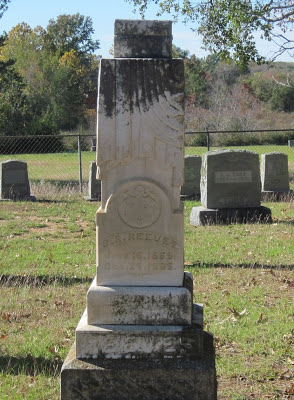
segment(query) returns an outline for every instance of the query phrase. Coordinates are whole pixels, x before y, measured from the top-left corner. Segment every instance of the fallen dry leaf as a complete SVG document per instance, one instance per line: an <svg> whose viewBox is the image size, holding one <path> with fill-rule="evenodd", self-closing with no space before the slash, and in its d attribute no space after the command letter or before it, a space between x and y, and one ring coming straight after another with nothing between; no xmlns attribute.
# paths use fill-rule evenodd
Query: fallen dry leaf
<svg viewBox="0 0 294 400"><path fill-rule="evenodd" d="M286 394L294 395L294 383L291 383L290 387L286 390Z"/></svg>
<svg viewBox="0 0 294 400"><path fill-rule="evenodd" d="M11 316L11 313L3 313L1 317L2 317L3 320L9 320Z"/></svg>
<svg viewBox="0 0 294 400"><path fill-rule="evenodd" d="M8 335L8 333L4 333L6 334L2 334L0 337L0 339L3 339L7 337Z"/></svg>
<svg viewBox="0 0 294 400"><path fill-rule="evenodd" d="M229 308L230 312L231 311L235 318L241 317L242 316L246 314L247 312L246 308L241 312L240 313L233 307L234 308Z"/></svg>
<svg viewBox="0 0 294 400"><path fill-rule="evenodd" d="M50 353L55 354L59 353L58 352L58 347L56 346L51 346L53 347L49 347L49 349Z"/></svg>
<svg viewBox="0 0 294 400"><path fill-rule="evenodd" d="M240 316L240 315L234 307L233 308L229 308L229 309L234 316L236 318Z"/></svg>
<svg viewBox="0 0 294 400"><path fill-rule="evenodd" d="M259 319L258 317L257 323L263 322L262 321L263 317L263 313L262 312L259 316Z"/></svg>

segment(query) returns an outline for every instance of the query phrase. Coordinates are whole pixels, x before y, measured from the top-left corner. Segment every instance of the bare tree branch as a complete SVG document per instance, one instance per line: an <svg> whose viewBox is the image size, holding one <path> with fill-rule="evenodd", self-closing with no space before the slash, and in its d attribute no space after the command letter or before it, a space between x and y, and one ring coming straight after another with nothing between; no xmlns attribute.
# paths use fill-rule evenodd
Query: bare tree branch
<svg viewBox="0 0 294 400"><path fill-rule="evenodd" d="M293 88L293 85L290 84L289 79L289 74L287 74L287 78L286 83L284 83L280 81L278 81L272 74L272 80L273 78L274 82L281 86L292 88Z"/></svg>

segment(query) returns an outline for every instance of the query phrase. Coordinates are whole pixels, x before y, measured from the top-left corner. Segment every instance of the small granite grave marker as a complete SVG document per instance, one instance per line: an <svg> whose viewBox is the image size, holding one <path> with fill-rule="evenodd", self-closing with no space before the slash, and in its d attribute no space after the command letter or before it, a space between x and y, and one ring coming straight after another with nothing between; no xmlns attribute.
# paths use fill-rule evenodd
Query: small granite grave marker
<svg viewBox="0 0 294 400"><path fill-rule="evenodd" d="M183 205L180 200L180 189L183 183L184 147L184 68L182 59L171 59L171 22L116 20L115 27L114 59L101 59L99 74L97 163L102 184L101 205L96 214L97 238L97 274L87 294L87 308L76 330L76 343L64 363L61 374L61 400L128 399L179 399L216 400L216 381L214 353L211 336L203 332L202 305L193 304L193 280L191 274L184 272L184 224Z"/></svg>
<svg viewBox="0 0 294 400"><path fill-rule="evenodd" d="M196 198L200 197L200 182L201 160L202 160L201 156L193 155L187 155L184 159L184 184L181 189L181 196L185 197L189 197Z"/></svg>
<svg viewBox="0 0 294 400"><path fill-rule="evenodd" d="M193 208L191 213L190 220L192 224L197 225L220 222L252 221L270 221L270 210L260 206L261 200L261 186L258 154L244 150L219 150L205 153L202 157L201 180L201 200L202 206Z"/></svg>
<svg viewBox="0 0 294 400"><path fill-rule="evenodd" d="M288 162L288 158L287 154L276 152L270 152L272 153L262 154L261 159L261 169L262 191L262 196L265 198L273 197L278 199L282 196L291 194L289 180Z"/></svg>
<svg viewBox="0 0 294 400"><path fill-rule="evenodd" d="M89 177L88 187L89 195L84 197L85 200L94 201L100 201L101 197L101 180L97 179L97 170L96 161L94 161L90 163Z"/></svg>
<svg viewBox="0 0 294 400"><path fill-rule="evenodd" d="M0 200L35 200L35 197L30 195L30 187L29 183L28 174L27 163L23 161L17 160L7 160L0 163Z"/></svg>

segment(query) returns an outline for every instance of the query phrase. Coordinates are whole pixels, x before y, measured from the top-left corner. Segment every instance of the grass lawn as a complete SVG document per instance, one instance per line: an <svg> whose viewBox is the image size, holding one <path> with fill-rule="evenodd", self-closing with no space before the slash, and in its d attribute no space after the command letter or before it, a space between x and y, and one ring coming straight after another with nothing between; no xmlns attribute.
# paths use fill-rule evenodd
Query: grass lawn
<svg viewBox="0 0 294 400"><path fill-rule="evenodd" d="M293 348L294 338L293 325L294 203L265 203L272 209L273 225L257 224L193 227L189 223L190 208L200 203L185 201L185 268L194 274L194 301L204 303L205 329L213 333L215 339L219 399L289 399L293 393ZM0 210L0 291L0 399L59 400L59 374L62 363L74 340L74 331L86 304L86 292L95 273L95 230L94 217L98 204L75 199L69 201L24 203L2 202Z"/></svg>

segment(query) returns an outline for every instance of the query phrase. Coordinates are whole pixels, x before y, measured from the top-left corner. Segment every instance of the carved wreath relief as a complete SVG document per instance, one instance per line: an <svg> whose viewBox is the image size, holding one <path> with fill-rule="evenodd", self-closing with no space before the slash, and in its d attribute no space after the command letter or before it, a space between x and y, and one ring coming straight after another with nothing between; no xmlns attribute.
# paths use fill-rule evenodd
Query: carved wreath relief
<svg viewBox="0 0 294 400"><path fill-rule="evenodd" d="M119 215L123 222L132 227L137 228L142 228L147 227L151 225L156 222L160 215L161 211L161 201L157 194L142 184L134 184L132 187L124 191L120 196L121 198L119 203L118 210Z"/></svg>

